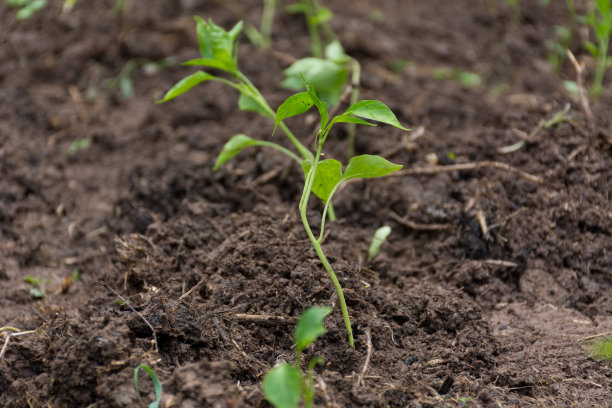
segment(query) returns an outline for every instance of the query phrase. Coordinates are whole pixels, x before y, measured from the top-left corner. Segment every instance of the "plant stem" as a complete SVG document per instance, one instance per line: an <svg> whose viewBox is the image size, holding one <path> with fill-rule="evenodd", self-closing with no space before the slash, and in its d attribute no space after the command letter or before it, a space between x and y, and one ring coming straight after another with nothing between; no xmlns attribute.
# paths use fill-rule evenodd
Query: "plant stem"
<svg viewBox="0 0 612 408"><path fill-rule="evenodd" d="M271 36L276 6L277 0L264 0L264 5L261 22L262 46L265 49L270 48L271 44Z"/></svg>
<svg viewBox="0 0 612 408"><path fill-rule="evenodd" d="M307 207L315 176L317 167L321 153L323 143L319 142L318 148L314 160L313 165L306 178L305 185L299 207L301 217L304 227L317 255L322 263L330 278L338 296L344 321L348 334L348 340L351 347L354 348L354 340L349 316L341 285L323 252L320 244L315 237L308 222L307 215ZM318 139L323 140L323 138Z"/></svg>
<svg viewBox="0 0 612 408"><path fill-rule="evenodd" d="M361 69L360 65L358 61L352 58L352 66L351 85L352 87L350 101L350 106L354 105L358 101L359 97L359 92ZM355 144L356 124L352 123L354 124L349 124L348 133L348 140L349 146L348 148L349 158L354 156L355 152Z"/></svg>
<svg viewBox="0 0 612 408"><path fill-rule="evenodd" d="M303 159L291 151L284 147L278 144L272 142L264 141L258 141L258 145L269 147L277 150L283 153L288 156L294 160L295 160L300 166L303 160Z"/></svg>
<svg viewBox="0 0 612 408"><path fill-rule="evenodd" d="M311 51L314 57L322 58L322 47L319 30L318 29L318 24L315 20L318 11L317 8L317 4L312 0L301 0L304 5L304 10L311 42Z"/></svg>
<svg viewBox="0 0 612 408"><path fill-rule="evenodd" d="M595 77L593 82L592 93L594 100L597 101L602 91L602 85L607 63L607 56L608 44L609 38L603 38L599 40L599 49L596 68Z"/></svg>

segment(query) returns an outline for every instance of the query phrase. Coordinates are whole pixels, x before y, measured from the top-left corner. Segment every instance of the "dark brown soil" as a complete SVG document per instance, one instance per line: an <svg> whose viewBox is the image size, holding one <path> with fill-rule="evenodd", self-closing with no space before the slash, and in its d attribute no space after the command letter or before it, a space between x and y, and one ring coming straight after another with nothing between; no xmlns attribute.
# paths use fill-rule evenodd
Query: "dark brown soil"
<svg viewBox="0 0 612 408"><path fill-rule="evenodd" d="M144 363L154 369L163 383L163 407L222 407L267 406L259 385L272 366L292 358L292 331L296 318L310 305L335 305L326 325L330 330L305 353L326 358L316 371L316 406L430 407L437 406L606 407L612 399L612 366L589 355L587 337L612 331L612 78L608 72L605 95L593 107L595 119L592 127L578 102L564 90L562 81L576 78L568 61L557 76L547 63L545 41L554 36L554 25L569 24L563 1L543 8L538 0L524 1L519 25L504 2L465 0L396 1L326 0L335 15L332 24L349 53L363 64L362 97L385 101L413 131L409 135L388 127L359 129L356 152L381 154L404 166L404 175L349 184L334 201L339 221L329 225L324 248L343 285L354 326L356 349L349 348L335 293L302 228L297 210L301 184L301 172L288 158L265 150L251 149L213 174L212 165L224 142L237 132L268 139L273 126L254 114L236 111L237 94L218 84L203 85L171 103L157 106L153 101L191 69L177 64L198 54L192 15L199 15L227 28L241 19L258 24L261 1L128 1L124 16L110 16L114 1L80 0L72 12L62 15L59 0L27 21L17 22L13 12L0 5L0 325L36 332L10 337L0 359L0 407L139 407L132 381L135 366ZM277 86L289 58L307 56L309 41L302 18L280 13L275 23L274 51L263 51L242 40L239 65L276 107L289 93ZM135 96L128 100L106 85L131 59L161 60L171 55L176 64L149 75L138 67L132 77ZM470 89L455 81L432 79L437 67L477 72L486 82ZM374 262L365 259L374 229L386 223L393 228L389 241ZM327 155L346 161L347 137L341 130L329 139ZM430 154L437 154L439 166L486 162L484 166L464 171L431 171ZM528 135L568 103L570 120ZM310 138L313 116L289 122L303 140ZM582 30L572 46L592 76L593 62L580 47ZM31 296L25 276L39 278L45 298ZM371 333L372 355L362 383L356 383L366 361L367 333ZM68 155L70 143L81 138L91 139L91 147ZM542 179L540 183L489 163L501 162ZM497 149L517 142L527 135L523 148L503 155ZM153 399L152 386L140 375L147 402ZM153 326L160 351L155 352L152 331ZM312 204L314 225L320 207ZM286 143L279 133L271 139Z"/></svg>

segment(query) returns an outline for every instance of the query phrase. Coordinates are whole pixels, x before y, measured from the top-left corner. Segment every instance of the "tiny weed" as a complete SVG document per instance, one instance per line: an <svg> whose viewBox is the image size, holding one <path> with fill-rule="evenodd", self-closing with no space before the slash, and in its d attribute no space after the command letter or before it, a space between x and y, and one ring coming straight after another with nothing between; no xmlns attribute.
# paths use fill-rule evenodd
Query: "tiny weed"
<svg viewBox="0 0 612 408"><path fill-rule="evenodd" d="M23 20L28 19L34 15L38 11L42 9L46 6L46 0L5 0L6 4L11 8L18 9L16 16L17 20Z"/></svg>
<svg viewBox="0 0 612 408"><path fill-rule="evenodd" d="M238 24L228 32L210 22L206 23L196 16L200 48L203 58L189 61L185 65L199 65L224 71L232 76L233 80L215 76L203 71L199 71L183 79L167 92L162 102L175 98L202 82L213 80L229 85L240 92L238 104L241 109L254 111L275 121L274 132L279 127L283 130L302 157L282 146L271 142L256 140L242 134L236 135L229 140L218 157L214 169L218 168L237 155L244 149L251 146L264 146L273 148L284 153L301 164L305 176L305 180L299 207L302 222L316 253L327 272L337 293L349 339L349 344L354 347L353 337L348 312L340 283L321 249L321 243L323 239L325 219L328 213L332 211L331 203L334 194L342 183L355 178L366 178L381 177L402 168L378 156L366 155L352 157L344 171L340 162L332 159L321 160L323 145L335 124L344 123L376 126L368 120L384 123L405 130L391 110L380 101L370 100L363 100L351 105L344 113L330 118L326 105L320 98L314 86L302 76L303 85L306 91L290 96L279 107L276 112L271 109L261 94L248 78L237 69L236 40L242 28L242 22ZM320 125L316 137L316 153L312 153L298 140L282 121L304 113L314 106L319 111ZM319 239L315 238L306 215L311 192L320 198L325 205L323 212Z"/></svg>
<svg viewBox="0 0 612 408"><path fill-rule="evenodd" d="M140 369L144 370L148 374L150 378L153 383L155 395L155 401L151 402L148 406L148 408L158 408L161 401L162 393L162 386L156 373L148 366L143 363L135 368L134 373L134 387L136 391L139 401L142 406L146 406L141 397L138 381L138 377Z"/></svg>
<svg viewBox="0 0 612 408"><path fill-rule="evenodd" d="M374 258L378 255L380 251L382 246L390 234L391 232L391 227L387 226L382 226L376 230L371 244L369 248L368 255L368 260L372 260Z"/></svg>
<svg viewBox="0 0 612 408"><path fill-rule="evenodd" d="M262 386L264 394L270 403L277 408L296 408L302 399L306 408L312 407L315 394L313 372L315 365L324 361L321 357L315 357L309 362L306 377L301 371L301 352L327 331L323 323L324 318L333 310L329 307L309 307L302 315L298 321L294 333L294 339L296 352L294 364L284 363L275 367L265 375Z"/></svg>

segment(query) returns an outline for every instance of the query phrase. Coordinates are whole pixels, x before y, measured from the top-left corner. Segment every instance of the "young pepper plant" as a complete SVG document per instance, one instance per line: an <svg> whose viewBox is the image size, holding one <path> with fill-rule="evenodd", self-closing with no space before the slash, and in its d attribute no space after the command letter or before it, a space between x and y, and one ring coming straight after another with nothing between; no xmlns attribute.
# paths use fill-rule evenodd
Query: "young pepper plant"
<svg viewBox="0 0 612 408"><path fill-rule="evenodd" d="M320 113L320 126L316 136L316 151L312 160L308 159L303 161L302 166L306 176L301 199L299 205L300 216L304 227L316 253L328 274L338 296L344 321L347 330L349 344L354 348L354 340L349 315L341 286L321 247L324 233L326 215L329 210L333 197L340 185L349 180L357 178L368 178L381 177L399 169L403 166L394 164L379 156L371 155L352 156L343 173L342 165L339 161L332 159L321 160L323 146L333 126L338 123L353 123L363 125L376 126L367 120L388 124L404 130L408 130L400 124L393 112L382 102L374 100L362 100L352 105L343 113L331 118L325 104L319 97L315 89L310 82L303 78L306 91L293 95L283 102L276 112L276 125L286 118L304 113L314 105ZM307 209L311 192L321 199L324 204L319 237L315 237L307 217Z"/></svg>
<svg viewBox="0 0 612 408"><path fill-rule="evenodd" d="M311 407L315 394L313 375L314 366L323 361L321 357L315 357L308 363L307 378L302 374L301 365L301 353L319 337L327 332L323 322L326 316L333 310L329 307L314 306L307 309L301 316L296 325L294 333L295 353L294 364L284 363L275 367L266 374L262 386L264 394L268 400L277 408L296 408L303 398L306 408Z"/></svg>
<svg viewBox="0 0 612 408"><path fill-rule="evenodd" d="M591 92L594 99L597 101L603 89L602 85L605 72L612 64L612 57L608 57L608 49L612 32L612 5L610 0L596 0L591 10L584 20L594 31L597 40L597 44L588 41L584 44L587 49L596 59L596 69Z"/></svg>

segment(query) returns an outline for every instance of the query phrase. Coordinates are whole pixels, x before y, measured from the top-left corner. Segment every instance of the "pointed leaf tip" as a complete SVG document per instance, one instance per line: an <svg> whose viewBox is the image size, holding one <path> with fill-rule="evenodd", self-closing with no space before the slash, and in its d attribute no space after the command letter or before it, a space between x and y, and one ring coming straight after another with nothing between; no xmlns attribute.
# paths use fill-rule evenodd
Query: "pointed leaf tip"
<svg viewBox="0 0 612 408"><path fill-rule="evenodd" d="M388 124L397 128L408 131L409 129L403 127L394 114L384 103L376 100L363 100L356 103L347 109L344 114L345 115L355 116Z"/></svg>

